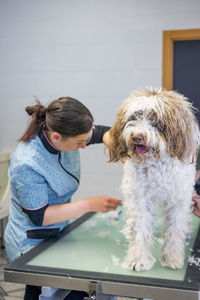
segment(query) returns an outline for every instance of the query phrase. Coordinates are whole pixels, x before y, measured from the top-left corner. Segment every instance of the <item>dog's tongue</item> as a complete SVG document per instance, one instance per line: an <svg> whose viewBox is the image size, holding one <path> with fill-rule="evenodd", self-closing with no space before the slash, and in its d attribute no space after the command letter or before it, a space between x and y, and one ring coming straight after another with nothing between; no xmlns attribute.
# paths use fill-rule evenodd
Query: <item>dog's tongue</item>
<svg viewBox="0 0 200 300"><path fill-rule="evenodd" d="M142 154L146 152L147 148L145 146L141 145L136 145L136 151L138 154Z"/></svg>

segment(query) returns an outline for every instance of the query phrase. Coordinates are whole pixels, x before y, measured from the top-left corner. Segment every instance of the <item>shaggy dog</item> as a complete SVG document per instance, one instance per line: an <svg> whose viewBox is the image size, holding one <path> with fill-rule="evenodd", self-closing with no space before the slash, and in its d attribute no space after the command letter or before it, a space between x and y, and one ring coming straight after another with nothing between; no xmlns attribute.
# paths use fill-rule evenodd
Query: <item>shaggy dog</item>
<svg viewBox="0 0 200 300"><path fill-rule="evenodd" d="M129 242L128 253L124 264L128 269L143 270L150 270L154 264L155 260L150 251L154 241L153 232L153 225L155 217L157 204L161 206L164 216L163 243L161 262L162 266L166 266L174 269L183 267L184 261L184 250L186 238L189 233L190 226L192 200L195 174L195 163L199 139L199 129L193 111L192 105L184 96L173 91L168 91L161 89L146 89L135 91L127 98L119 109L117 119L110 131L110 143L108 147L111 162L116 162L124 158L124 175L121 188L124 196L124 206L126 210L126 224L124 232Z"/></svg>

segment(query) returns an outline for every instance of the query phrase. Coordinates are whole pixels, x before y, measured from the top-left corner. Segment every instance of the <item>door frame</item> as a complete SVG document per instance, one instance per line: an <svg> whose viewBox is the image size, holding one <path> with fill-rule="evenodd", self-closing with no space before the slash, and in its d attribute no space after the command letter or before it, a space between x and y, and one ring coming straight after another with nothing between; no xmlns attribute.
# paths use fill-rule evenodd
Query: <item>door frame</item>
<svg viewBox="0 0 200 300"><path fill-rule="evenodd" d="M190 29L186 30L177 30L163 31L163 51L162 72L162 87L168 90L172 90L173 88L173 80L174 50L174 43L175 41L196 40L200 40L200 29Z"/></svg>

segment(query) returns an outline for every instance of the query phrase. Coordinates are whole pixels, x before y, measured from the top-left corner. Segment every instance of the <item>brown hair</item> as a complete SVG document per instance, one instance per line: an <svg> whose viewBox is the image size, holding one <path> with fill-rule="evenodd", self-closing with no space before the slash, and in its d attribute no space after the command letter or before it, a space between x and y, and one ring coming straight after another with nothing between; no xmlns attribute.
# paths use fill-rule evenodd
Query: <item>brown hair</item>
<svg viewBox="0 0 200 300"><path fill-rule="evenodd" d="M46 108L37 100L37 104L33 106L29 106L24 109L32 118L31 122L23 135L19 140L20 141L26 142L34 138L38 133L42 125L44 126L44 130L49 131L54 131L58 132L63 138L72 137L83 134L89 131L92 127L93 122L93 118L89 110L79 101L73 98L69 97L62 97L56 100L55 100L49 104Z"/></svg>

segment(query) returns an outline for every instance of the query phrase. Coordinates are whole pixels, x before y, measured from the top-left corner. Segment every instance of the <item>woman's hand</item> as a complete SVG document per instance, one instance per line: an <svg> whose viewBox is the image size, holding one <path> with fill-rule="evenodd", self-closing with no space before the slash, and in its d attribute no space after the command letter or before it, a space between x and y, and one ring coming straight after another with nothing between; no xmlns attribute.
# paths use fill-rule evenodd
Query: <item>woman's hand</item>
<svg viewBox="0 0 200 300"><path fill-rule="evenodd" d="M106 132L104 133L106 134L104 134L102 139L104 144L105 144L106 147L109 147L110 139L110 130Z"/></svg>
<svg viewBox="0 0 200 300"><path fill-rule="evenodd" d="M73 203L68 203L53 205L49 205L44 212L43 225L44 226L55 224L76 218L88 212L98 212L105 213L115 209L121 204L121 200L107 196L97 196L95 197L82 199L82 200L71 202Z"/></svg>
<svg viewBox="0 0 200 300"><path fill-rule="evenodd" d="M198 217L200 217L200 198L198 194L197 194L192 198L194 202L194 205L193 214L197 216Z"/></svg>
<svg viewBox="0 0 200 300"><path fill-rule="evenodd" d="M89 209L90 211L97 212L105 213L116 209L121 203L122 201L118 199L107 196L97 196L90 198L86 199L87 203L88 201Z"/></svg>

